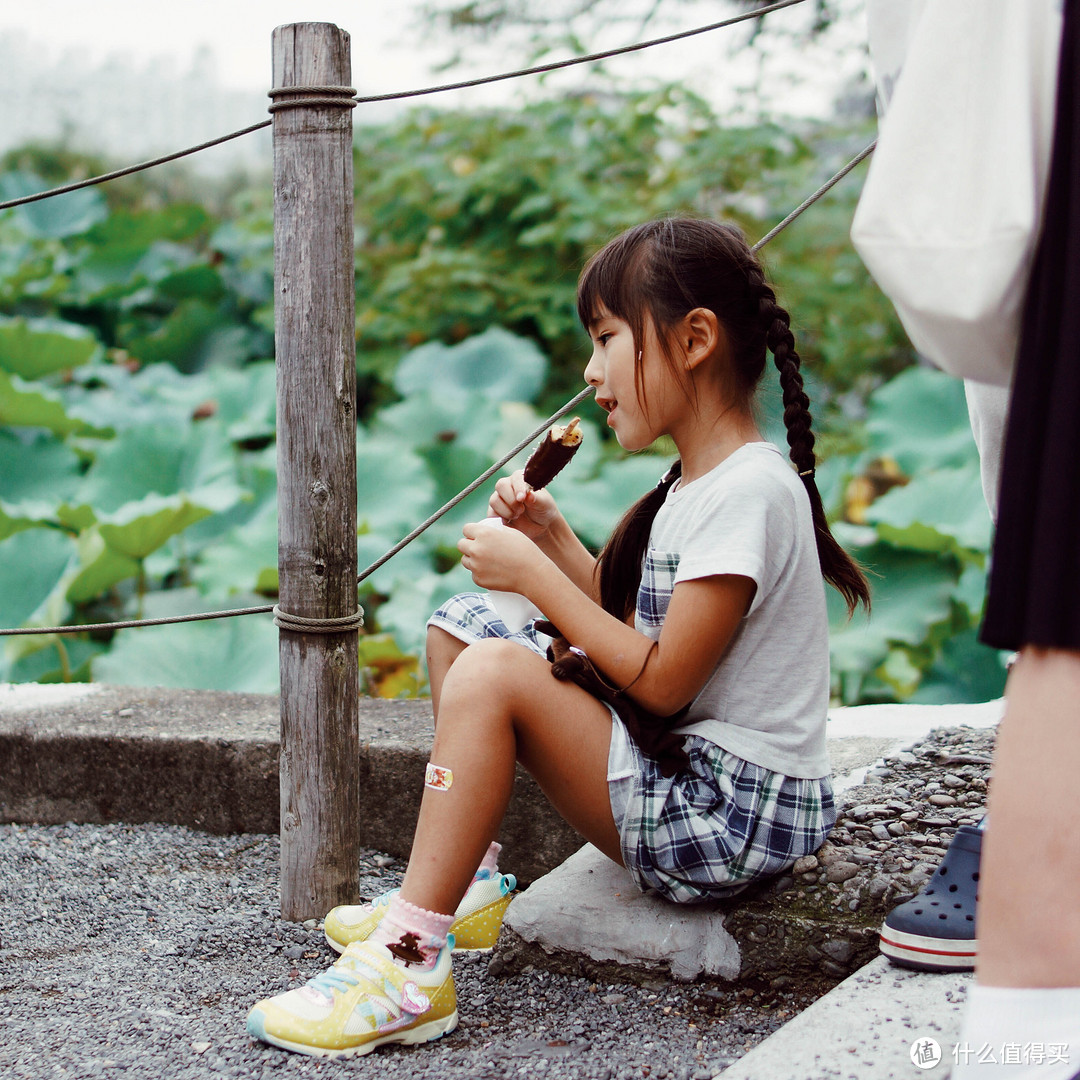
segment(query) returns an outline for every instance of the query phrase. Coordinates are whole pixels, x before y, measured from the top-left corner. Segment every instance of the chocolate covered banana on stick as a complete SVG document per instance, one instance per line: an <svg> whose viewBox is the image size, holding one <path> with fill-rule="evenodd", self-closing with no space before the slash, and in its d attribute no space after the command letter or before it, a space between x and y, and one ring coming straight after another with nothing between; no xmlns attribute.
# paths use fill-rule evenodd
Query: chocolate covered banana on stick
<svg viewBox="0 0 1080 1080"><path fill-rule="evenodd" d="M572 458L582 442L582 433L578 426L579 420L575 417L565 425L553 425L548 431L529 457L524 469L524 480L535 490L539 490L547 486Z"/></svg>

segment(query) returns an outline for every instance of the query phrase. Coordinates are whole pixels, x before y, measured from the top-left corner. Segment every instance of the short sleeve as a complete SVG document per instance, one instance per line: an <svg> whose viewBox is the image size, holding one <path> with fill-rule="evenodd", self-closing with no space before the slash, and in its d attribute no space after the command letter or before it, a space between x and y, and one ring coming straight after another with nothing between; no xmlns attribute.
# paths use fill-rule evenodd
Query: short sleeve
<svg viewBox="0 0 1080 1080"><path fill-rule="evenodd" d="M752 476L732 478L733 482L700 501L688 526L674 584L719 575L738 575L750 578L757 585L751 613L773 589L794 548L797 527L796 508L790 490L776 478L759 472Z"/></svg>

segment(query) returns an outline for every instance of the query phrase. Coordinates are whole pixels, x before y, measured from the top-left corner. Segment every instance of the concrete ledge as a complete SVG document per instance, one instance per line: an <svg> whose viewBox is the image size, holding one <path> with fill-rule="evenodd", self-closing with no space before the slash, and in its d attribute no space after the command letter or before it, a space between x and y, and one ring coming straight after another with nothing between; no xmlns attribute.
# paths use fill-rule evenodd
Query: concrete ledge
<svg viewBox="0 0 1080 1080"><path fill-rule="evenodd" d="M91 685L0 685L0 822L60 823L157 822L182 825L215 833L279 831L279 708L277 696ZM408 856L422 792L423 771L431 748L433 727L430 700L361 699L359 706L362 844L398 857ZM519 771L515 792L499 838L513 855L514 870L525 882L542 876L580 847L582 839L556 814L532 778Z"/></svg>
<svg viewBox="0 0 1080 1080"><path fill-rule="evenodd" d="M973 978L970 973L925 974L894 967L883 957L878 957L825 995L722 1073L723 1080L805 1080L812 1078L847 1080L898 1080L944 1074L954 1059L967 989ZM936 1041L942 1057L937 1069L915 1066L911 1047L928 1039Z"/></svg>

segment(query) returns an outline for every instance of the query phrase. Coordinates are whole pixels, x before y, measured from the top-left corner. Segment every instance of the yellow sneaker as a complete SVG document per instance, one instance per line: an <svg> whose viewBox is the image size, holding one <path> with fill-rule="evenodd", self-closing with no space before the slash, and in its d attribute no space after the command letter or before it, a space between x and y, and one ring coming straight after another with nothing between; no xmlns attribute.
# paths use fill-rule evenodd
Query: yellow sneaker
<svg viewBox="0 0 1080 1080"><path fill-rule="evenodd" d="M451 945L443 948L432 968L408 967L396 962L385 945L365 941L350 945L334 965L302 987L259 1002L249 1012L246 1029L252 1037L275 1046L313 1056L344 1057L365 1054L386 1043L416 1044L436 1039L456 1029L458 1017L451 962Z"/></svg>
<svg viewBox="0 0 1080 1080"><path fill-rule="evenodd" d="M497 874L474 879L457 909L450 931L455 937L457 951L490 951L496 943L507 907L517 883L513 875ZM397 890L391 890L367 904L334 907L325 917L324 930L328 944L339 953L353 942L366 941L381 922L390 899Z"/></svg>

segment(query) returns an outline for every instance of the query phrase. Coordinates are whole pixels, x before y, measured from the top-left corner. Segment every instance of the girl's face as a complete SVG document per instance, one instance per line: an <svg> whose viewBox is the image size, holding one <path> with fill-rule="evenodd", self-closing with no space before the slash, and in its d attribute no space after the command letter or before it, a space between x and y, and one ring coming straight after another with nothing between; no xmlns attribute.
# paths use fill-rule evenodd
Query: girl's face
<svg viewBox="0 0 1080 1080"><path fill-rule="evenodd" d="M671 374L661 353L652 320L647 318L640 363L641 375L640 384L636 374L638 363L632 330L627 322L603 310L589 329L594 351L584 373L585 381L596 388L596 401L607 413L607 423L623 448L631 451L644 449L660 436L669 433L674 400ZM677 398L685 403L684 395L679 394Z"/></svg>

